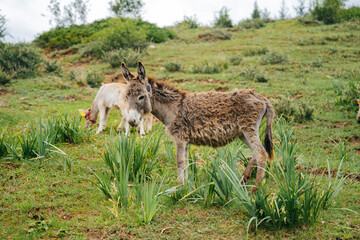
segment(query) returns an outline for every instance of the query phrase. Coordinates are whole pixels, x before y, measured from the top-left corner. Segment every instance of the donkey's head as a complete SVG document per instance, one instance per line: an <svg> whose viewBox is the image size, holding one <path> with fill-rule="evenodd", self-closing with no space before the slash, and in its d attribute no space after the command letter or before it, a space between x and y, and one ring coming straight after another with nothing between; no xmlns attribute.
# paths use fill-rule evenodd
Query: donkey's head
<svg viewBox="0 0 360 240"><path fill-rule="evenodd" d="M138 63L137 76L132 75L123 62L121 67L123 75L127 82L126 93L126 100L128 104L128 109L127 122L133 127L137 126L144 115L151 112L151 105L150 101L151 93L151 88L148 82L146 75L145 69L142 63L139 61Z"/></svg>

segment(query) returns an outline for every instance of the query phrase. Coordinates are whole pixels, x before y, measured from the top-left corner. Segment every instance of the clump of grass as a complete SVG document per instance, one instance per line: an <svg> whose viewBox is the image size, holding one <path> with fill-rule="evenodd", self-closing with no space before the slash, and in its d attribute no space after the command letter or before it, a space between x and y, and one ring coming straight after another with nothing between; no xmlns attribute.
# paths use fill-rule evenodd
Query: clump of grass
<svg viewBox="0 0 360 240"><path fill-rule="evenodd" d="M225 161L222 161L224 173L233 186L235 197L245 209L250 217L248 225L248 232L252 223L255 227L264 226L273 229L280 229L286 227L296 227L305 224L310 224L315 223L322 211L328 209L339 192L344 182L344 178L340 178L340 174L341 162L336 177L333 181L330 173L326 184L322 185L316 178L311 176L306 172L300 172L296 171L296 154L294 154L295 144L287 132L293 132L292 128L282 119L280 125L276 128L280 128L278 134L281 135L279 139L281 142L277 145L278 157L273 163L269 170L270 180L264 180L264 183L258 189L256 195L251 196L248 194L247 187L241 184L242 179L239 176Z"/></svg>
<svg viewBox="0 0 360 240"><path fill-rule="evenodd" d="M276 64L280 64L288 61L288 59L286 55L280 53L274 52L269 52L261 58L261 64L265 65Z"/></svg>
<svg viewBox="0 0 360 240"><path fill-rule="evenodd" d="M182 71L183 68L181 64L176 62L171 62L167 63L164 65L165 69L169 72L177 72Z"/></svg>
<svg viewBox="0 0 360 240"><path fill-rule="evenodd" d="M267 47L263 47L261 48L249 48L245 49L243 53L245 57L246 56L250 56L263 55L269 52L269 49Z"/></svg>
<svg viewBox="0 0 360 240"><path fill-rule="evenodd" d="M140 196L141 201L143 220L145 224L149 224L152 220L154 217L159 205L159 198L161 194L161 189L163 184L164 178L164 176L159 184L156 180L150 180L146 181L144 177L139 185L140 185L139 190L137 190L141 192L141 198Z"/></svg>
<svg viewBox="0 0 360 240"><path fill-rule="evenodd" d="M128 183L132 182L138 183L140 179L147 179L153 171L157 156L157 152L159 148L159 143L163 133L159 131L156 131L141 141L137 141L137 136L133 135L129 137L122 134L114 137L111 134L109 143L106 147L102 157L109 170L104 173L94 173L96 180L94 183L97 188L102 191L106 198L110 200L114 205L116 209L126 209L130 201L132 193L132 190ZM138 196L148 195L146 197L153 194L156 184L152 183L150 188L147 188L143 194L138 192ZM152 219L153 215L150 213L154 211L150 209L146 209L147 214L146 222ZM149 204L152 205L157 204L157 202ZM148 199L143 199L143 201L148 201ZM149 186L143 186L144 188Z"/></svg>
<svg viewBox="0 0 360 240"><path fill-rule="evenodd" d="M205 41L209 41L224 40L230 40L232 36L232 34L228 32L223 31L218 29L215 30L209 31L208 31L203 34L200 34L198 37L198 39Z"/></svg>
<svg viewBox="0 0 360 240"><path fill-rule="evenodd" d="M265 27L266 23L268 23L274 21L269 18L263 18L261 19L248 19L243 21L238 24L238 28L241 29L258 29L264 27Z"/></svg>
<svg viewBox="0 0 360 240"><path fill-rule="evenodd" d="M307 121L312 120L314 109L314 108L309 102L305 101L294 101L290 96L280 95L279 95L275 101L273 103L277 113L287 120L293 120L299 122L303 122Z"/></svg>
<svg viewBox="0 0 360 240"><path fill-rule="evenodd" d="M81 86L86 86L86 81L87 73L85 69L83 68L77 68L75 69L71 69L69 72L68 76L67 76L69 80L76 83Z"/></svg>
<svg viewBox="0 0 360 240"><path fill-rule="evenodd" d="M192 69L192 73L201 73L210 74L219 73L228 68L228 64L227 61L219 61L211 63L207 62L209 61L204 61L204 62L197 64L193 65Z"/></svg>
<svg viewBox="0 0 360 240"><path fill-rule="evenodd" d="M345 111L353 112L355 113L358 108L358 103L357 105L356 99L359 98L360 94L360 75L358 71L352 71L342 74L337 77L333 78L332 83L332 88L336 95L335 103L340 106Z"/></svg>
<svg viewBox="0 0 360 240"><path fill-rule="evenodd" d="M104 79L102 75L101 74L94 71L90 71L86 76L86 83L92 88L96 88L100 87Z"/></svg>
<svg viewBox="0 0 360 240"><path fill-rule="evenodd" d="M59 75L63 74L62 73L62 70L60 65L56 62L58 61L49 62L51 61L45 61L44 64L45 71L48 73L55 73Z"/></svg>
<svg viewBox="0 0 360 240"><path fill-rule="evenodd" d="M8 155L8 151L7 148L6 143L8 140L5 135L5 130L3 129L1 129L0 136L0 158L6 157Z"/></svg>
<svg viewBox="0 0 360 240"><path fill-rule="evenodd" d="M240 64L242 62L243 58L242 59L241 55L235 55L229 58L229 62L230 64L235 66Z"/></svg>
<svg viewBox="0 0 360 240"><path fill-rule="evenodd" d="M103 57L103 60L111 65L112 68L115 68L120 67L122 62L125 62L128 67L136 67L138 62L142 59L145 54L145 51L141 52L140 50L126 49L120 49L116 50L113 50L105 53Z"/></svg>
<svg viewBox="0 0 360 240"><path fill-rule="evenodd" d="M193 16L184 16L183 20L180 22L176 23L176 27L179 27L183 29L194 29L199 27L200 25L195 15Z"/></svg>
<svg viewBox="0 0 360 240"><path fill-rule="evenodd" d="M268 78L264 72L263 70L259 70L258 68L248 67L246 67L241 71L240 75L249 80L259 82L268 82L269 79Z"/></svg>

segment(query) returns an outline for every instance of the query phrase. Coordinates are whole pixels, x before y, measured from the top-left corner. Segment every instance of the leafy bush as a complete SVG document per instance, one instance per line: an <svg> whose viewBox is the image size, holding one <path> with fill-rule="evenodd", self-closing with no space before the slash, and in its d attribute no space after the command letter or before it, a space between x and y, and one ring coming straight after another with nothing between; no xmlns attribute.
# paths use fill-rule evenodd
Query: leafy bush
<svg viewBox="0 0 360 240"><path fill-rule="evenodd" d="M129 19L111 19L109 27L104 29L98 33L98 39L102 41L103 47L103 51L108 51L110 50L123 48L142 49L147 46L147 37L145 29L138 25L136 21Z"/></svg>
<svg viewBox="0 0 360 240"><path fill-rule="evenodd" d="M122 62L125 62L128 67L136 67L138 62L139 61L140 61L145 54L145 52L140 52L139 50L125 49L120 49L116 50L113 50L109 52L106 52L103 57L103 60L111 65L111 67L115 68L120 67Z"/></svg>
<svg viewBox="0 0 360 240"><path fill-rule="evenodd" d="M219 30L214 30L212 31L208 31L203 34L200 34L198 37L198 39L205 41L225 40L230 40L233 34Z"/></svg>
<svg viewBox="0 0 360 240"><path fill-rule="evenodd" d="M155 25L138 19L122 18L108 18L85 25L78 26L76 25L66 28L62 27L53 29L40 35L35 41L36 44L42 48L57 49L64 49L81 43L87 49L81 50L83 55L100 57L102 55L101 51L109 51L114 49L127 48L144 48L150 40L157 43L166 41L175 37L176 35L172 30L164 28L160 28Z"/></svg>
<svg viewBox="0 0 360 240"><path fill-rule="evenodd" d="M210 74L219 73L228 68L228 63L225 61L220 61L212 63L207 62L209 61L204 61L204 62L197 64L193 65L192 70L193 73L203 73Z"/></svg>
<svg viewBox="0 0 360 240"><path fill-rule="evenodd" d="M39 65L42 61L42 57L40 52L35 48L34 48L29 45L25 44L6 44L0 43L0 61L1 71L9 75L13 75L14 78L20 78L33 77L37 73Z"/></svg>
<svg viewBox="0 0 360 240"><path fill-rule="evenodd" d="M240 74L242 76L249 80L251 80L259 82L268 82L269 79L268 78L265 74L263 70L259 70L258 68L247 67L243 69Z"/></svg>
<svg viewBox="0 0 360 240"><path fill-rule="evenodd" d="M183 68L181 64L176 62L171 62L167 63L164 65L165 69L169 72L177 72L182 71Z"/></svg>
<svg viewBox="0 0 360 240"><path fill-rule="evenodd" d="M0 67L0 85L5 85L10 83L12 77L8 74L2 71Z"/></svg>
<svg viewBox="0 0 360 240"><path fill-rule="evenodd" d="M199 27L200 25L195 15L193 16L184 16L183 20L180 22L176 23L176 27L179 27L183 29L194 29Z"/></svg>
<svg viewBox="0 0 360 240"><path fill-rule="evenodd" d="M222 7L218 13L219 14L215 15L214 24L215 27L228 28L234 27L233 26L231 18L230 20L229 11L231 10L225 7Z"/></svg>
<svg viewBox="0 0 360 240"><path fill-rule="evenodd" d="M344 73L333 79L332 83L332 87L337 97L335 100L336 104L340 106L346 111L354 112L358 109L358 105L356 101L357 97L358 99L360 95L360 75L358 71L349 71L351 72Z"/></svg>
<svg viewBox="0 0 360 240"><path fill-rule="evenodd" d="M338 13L338 18L341 20L349 21L351 20L360 19L360 7L357 7L353 6L353 7L346 9L340 9L340 11Z"/></svg>
<svg viewBox="0 0 360 240"><path fill-rule="evenodd" d="M266 55L261 58L261 64L265 65L274 64L278 64L283 63L288 61L287 56L283 54L275 52L268 52Z"/></svg>
<svg viewBox="0 0 360 240"><path fill-rule="evenodd" d="M88 85L92 88L97 88L101 86L104 79L102 75L102 74L96 72L94 71L90 71L86 76L86 81L87 85Z"/></svg>
<svg viewBox="0 0 360 240"><path fill-rule="evenodd" d="M318 1L316 2L313 10L311 10L311 15L317 20L322 21L326 24L332 24L340 21L339 14L340 10L341 12L341 7L344 6L344 0L324 0L319 3Z"/></svg>
<svg viewBox="0 0 360 240"><path fill-rule="evenodd" d="M260 48L246 48L243 53L245 57L246 56L250 56L263 55L269 52L269 49L267 47L264 47Z"/></svg>

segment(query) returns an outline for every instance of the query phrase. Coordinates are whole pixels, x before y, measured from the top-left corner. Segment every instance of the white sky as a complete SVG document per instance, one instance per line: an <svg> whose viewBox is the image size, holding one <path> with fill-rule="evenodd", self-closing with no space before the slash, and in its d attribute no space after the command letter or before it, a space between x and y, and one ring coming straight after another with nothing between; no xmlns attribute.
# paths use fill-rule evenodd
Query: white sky
<svg viewBox="0 0 360 240"><path fill-rule="evenodd" d="M234 23L250 17L253 10L254 0L143 0L144 4L141 15L143 20L155 23L159 26L168 26L174 24L174 22L182 20L184 16L196 16L200 23L210 25L214 18L214 13L219 10L224 6L230 9L230 16ZM8 35L5 39L6 42L19 42L23 41L30 42L38 35L52 28L49 23L49 13L47 9L50 0L0 0L1 15L5 15L7 21L6 25ZM89 4L90 11L88 15L88 22L112 16L109 7L108 0L89 0ZM282 0L256 0L260 9L266 8L270 13L270 17L275 18L279 16L279 12ZM298 4L298 0L284 0L287 8L289 16L295 16L294 6ZM360 5L360 0L347 0L347 6ZM59 0L62 6L73 0Z"/></svg>

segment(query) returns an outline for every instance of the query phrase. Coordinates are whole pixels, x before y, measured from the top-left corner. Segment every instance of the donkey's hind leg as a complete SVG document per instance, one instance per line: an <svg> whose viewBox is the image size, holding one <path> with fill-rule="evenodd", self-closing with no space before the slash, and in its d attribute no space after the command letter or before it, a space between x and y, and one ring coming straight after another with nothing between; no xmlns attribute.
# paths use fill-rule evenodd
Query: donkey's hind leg
<svg viewBox="0 0 360 240"><path fill-rule="evenodd" d="M257 171L255 183L255 187L251 190L256 193L257 188L265 174L265 168L266 164L267 154L264 148L261 143L259 136L257 133L253 132L254 133L248 133L244 134L244 141L246 145L250 148L253 154L253 157L249 163L243 174L245 181L249 178L254 167L257 166Z"/></svg>
<svg viewBox="0 0 360 240"><path fill-rule="evenodd" d="M174 138L174 141L176 145L176 161L178 169L178 183L180 184L184 184L185 180L187 180L188 176L187 170L189 163L188 164L187 151L187 142L177 139Z"/></svg>

